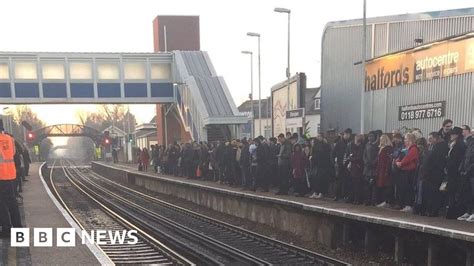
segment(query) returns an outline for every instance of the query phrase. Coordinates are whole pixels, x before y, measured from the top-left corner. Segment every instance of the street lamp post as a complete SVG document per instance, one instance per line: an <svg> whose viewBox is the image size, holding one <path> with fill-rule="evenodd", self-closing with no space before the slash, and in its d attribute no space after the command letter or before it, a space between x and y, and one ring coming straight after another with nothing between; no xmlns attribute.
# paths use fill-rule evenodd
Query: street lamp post
<svg viewBox="0 0 474 266"><path fill-rule="evenodd" d="M250 79L251 91L250 95L251 109L251 120L252 118L251 125L251 131L250 138L254 139L254 129L255 125L254 112L253 93L253 52L249 51L242 51L243 54L249 54L250 56Z"/></svg>
<svg viewBox="0 0 474 266"><path fill-rule="evenodd" d="M360 125L361 129L360 130L361 134L364 134L365 130L365 101L364 97L365 89L365 78L366 56L366 42L367 36L366 38L367 33L366 18L366 0L363 0L363 26L362 47L362 71L361 69L362 75L362 80L361 101L361 114Z"/></svg>
<svg viewBox="0 0 474 266"><path fill-rule="evenodd" d="M259 129L258 131L260 136L261 134L262 121L261 110L261 68L260 49L260 37L261 35L259 33L249 32L248 31L247 36L254 37L258 37L258 68L259 96L258 106L259 110ZM253 95L252 98L253 100Z"/></svg>
<svg viewBox="0 0 474 266"><path fill-rule="evenodd" d="M364 107L365 103L364 104L365 82L365 66L366 62L365 62L367 55L366 57L367 34L367 20L366 13L367 7L366 0L364 0L364 8L362 22L362 28L363 26L362 33L362 78L362 90L360 96L360 133L364 134L365 130L365 111Z"/></svg>
<svg viewBox="0 0 474 266"><path fill-rule="evenodd" d="M290 9L282 8L275 8L274 11L278 13L284 13L288 14L288 37L287 41L288 41L287 47L288 51L287 52L287 67L286 71L287 79L287 109L290 110L290 96L289 98L290 92L290 76L291 78L290 71L290 17L291 11Z"/></svg>

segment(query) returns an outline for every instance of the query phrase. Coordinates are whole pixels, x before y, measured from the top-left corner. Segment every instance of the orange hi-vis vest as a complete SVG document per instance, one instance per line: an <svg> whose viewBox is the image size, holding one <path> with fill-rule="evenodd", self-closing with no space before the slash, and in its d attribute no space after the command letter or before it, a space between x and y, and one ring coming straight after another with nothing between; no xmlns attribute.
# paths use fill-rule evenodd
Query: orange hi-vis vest
<svg viewBox="0 0 474 266"><path fill-rule="evenodd" d="M16 169L14 161L15 147L14 140L11 136L1 133L0 134L0 181L16 180Z"/></svg>

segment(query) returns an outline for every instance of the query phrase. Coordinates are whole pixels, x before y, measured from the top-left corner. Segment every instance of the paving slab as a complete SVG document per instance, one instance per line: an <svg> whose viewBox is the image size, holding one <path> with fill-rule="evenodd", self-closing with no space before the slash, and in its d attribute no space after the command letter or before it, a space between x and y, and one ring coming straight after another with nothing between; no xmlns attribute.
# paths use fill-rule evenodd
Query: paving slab
<svg viewBox="0 0 474 266"><path fill-rule="evenodd" d="M81 239L76 235L76 247L56 247L56 241L55 236L56 228L72 228L71 224L67 221L63 213L59 210L50 197L40 177L39 172L40 163L33 163L30 167L30 176L27 177L28 181L24 183L23 192L23 204L20 206L24 225L30 229L30 247L16 248L10 246L10 240L4 239L0 240L0 265L99 265L97 258L87 246L81 244ZM54 241L53 242L53 247L33 247L33 228L53 228Z"/></svg>

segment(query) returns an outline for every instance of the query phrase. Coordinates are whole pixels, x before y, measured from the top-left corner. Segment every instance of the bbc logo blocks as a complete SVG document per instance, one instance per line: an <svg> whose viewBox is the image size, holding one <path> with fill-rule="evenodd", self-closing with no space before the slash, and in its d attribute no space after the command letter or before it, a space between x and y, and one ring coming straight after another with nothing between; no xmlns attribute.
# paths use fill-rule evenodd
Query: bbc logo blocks
<svg viewBox="0 0 474 266"><path fill-rule="evenodd" d="M58 247L75 247L75 233L76 233L74 228L56 228L56 234L53 234L53 228L33 228L33 247L53 247L53 240L55 240L55 245ZM30 228L11 228L11 247L30 247Z"/></svg>

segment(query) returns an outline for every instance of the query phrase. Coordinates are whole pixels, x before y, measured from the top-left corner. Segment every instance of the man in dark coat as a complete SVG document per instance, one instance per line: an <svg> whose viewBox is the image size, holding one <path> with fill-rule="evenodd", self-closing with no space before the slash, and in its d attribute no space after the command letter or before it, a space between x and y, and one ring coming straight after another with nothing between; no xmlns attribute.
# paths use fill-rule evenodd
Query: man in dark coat
<svg viewBox="0 0 474 266"><path fill-rule="evenodd" d="M223 150L222 159L222 164L224 176L224 182L231 185L233 184L234 179L232 175L235 171L232 171L232 167L235 160L235 155L233 152L233 148L230 142L226 142Z"/></svg>
<svg viewBox="0 0 474 266"><path fill-rule="evenodd" d="M474 222L474 136L466 134L467 136L466 140L467 146L464 158L460 166L460 173L465 185L464 187L470 187L470 189L466 189L466 193L464 195L464 200L467 206L467 210L465 214L458 218L458 220L465 220L470 222Z"/></svg>
<svg viewBox="0 0 474 266"><path fill-rule="evenodd" d="M276 195L288 195L289 186L290 172L291 171L290 166L290 157L292 150L292 145L290 141L282 134L278 135L278 140L280 143L280 151L278 157L279 189Z"/></svg>
<svg viewBox="0 0 474 266"><path fill-rule="evenodd" d="M447 143L449 143L450 139L450 133L453 127L453 122L451 119L447 119L443 121L442 127L438 132L443 140Z"/></svg>
<svg viewBox="0 0 474 266"><path fill-rule="evenodd" d="M193 154L192 147L190 143L186 143L184 147L182 161L183 167L185 174L186 177L191 178L193 177L193 164L192 166Z"/></svg>
<svg viewBox="0 0 474 266"><path fill-rule="evenodd" d="M223 157L225 149L225 144L222 142L218 142L217 144L215 156L216 160L216 163L217 179L220 184L224 179L223 180L224 172L224 159Z"/></svg>
<svg viewBox="0 0 474 266"><path fill-rule="evenodd" d="M326 194L328 190L328 182L329 178L333 175L333 166L331 162L331 146L327 142L323 135L319 134L313 145L311 152L311 182L310 186L313 193L310 198L322 198L324 194Z"/></svg>
<svg viewBox="0 0 474 266"><path fill-rule="evenodd" d="M277 140L276 138L272 137L270 139L268 159L268 168L269 166L268 173L268 181L270 186L273 186L277 184L278 176L278 155L280 150L280 146L278 145Z"/></svg>
<svg viewBox="0 0 474 266"><path fill-rule="evenodd" d="M263 136L259 136L258 139L258 143L256 153L257 151L257 165L258 163L257 169L258 181L259 179L258 185L262 190L264 192L268 192L269 190L269 181L268 183L269 175L268 169L269 153L269 147L265 140L264 140Z"/></svg>
<svg viewBox="0 0 474 266"><path fill-rule="evenodd" d="M239 164L240 164L242 180L241 185L243 189L248 189L250 185L250 159L249 144L248 142L245 138L241 143L240 145L241 153Z"/></svg>
<svg viewBox="0 0 474 266"><path fill-rule="evenodd" d="M344 167L349 170L349 176L346 184L347 188L345 193L346 195L345 199L347 203L362 204L363 200L362 196L363 192L364 177L363 179L364 163L363 158L364 148L363 143L364 139L364 135L360 134L355 137L354 141L349 143L346 150Z"/></svg>
<svg viewBox="0 0 474 266"><path fill-rule="evenodd" d="M333 150L332 157L335 164L336 171L335 190L335 196L334 200L338 200L342 198L346 198L348 196L348 192L352 190L351 189L348 184L349 179L346 167L345 167L343 162L348 145L352 136L352 130L349 128L344 131L342 138L337 141Z"/></svg>
<svg viewBox="0 0 474 266"><path fill-rule="evenodd" d="M422 209L425 209L429 216L437 216L441 205L441 198L442 196L439 189L444 177L444 171L446 164L446 157L448 153L448 145L437 131L429 134L429 142L430 144L428 152L423 161L420 171L420 175L423 182L422 197L423 201L422 205Z"/></svg>
<svg viewBox="0 0 474 266"><path fill-rule="evenodd" d="M365 200L365 205L373 205L375 202L374 197L375 195L373 189L373 185L375 181L377 162L379 150L376 133L370 132L368 136L368 142L365 146L363 155L364 167L363 173L364 177L364 194L360 196Z"/></svg>
<svg viewBox="0 0 474 266"><path fill-rule="evenodd" d="M464 157L466 150L466 145L463 139L462 133L462 129L458 127L454 127L450 133L449 151L447 157L446 167L446 171L448 179L447 187L448 197L448 211L447 218L456 218L464 212L464 209L460 214L455 214L460 210L452 211L462 206L461 198L462 186L463 184L459 169Z"/></svg>
<svg viewBox="0 0 474 266"><path fill-rule="evenodd" d="M31 162L32 162L30 157L29 152L27 148L26 147L23 151L23 157L25 166L25 170L24 177L29 176L29 170ZM24 181L27 181L25 177ZM118 160L117 161L118 163Z"/></svg>

